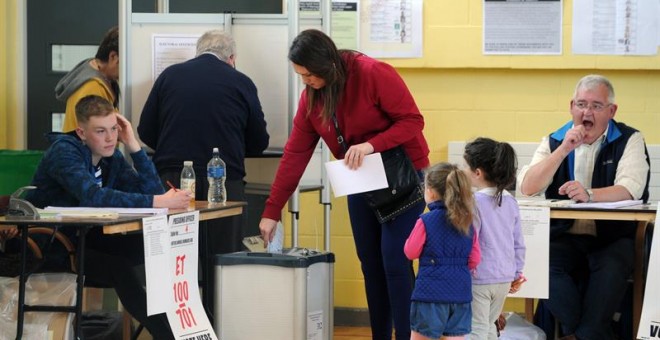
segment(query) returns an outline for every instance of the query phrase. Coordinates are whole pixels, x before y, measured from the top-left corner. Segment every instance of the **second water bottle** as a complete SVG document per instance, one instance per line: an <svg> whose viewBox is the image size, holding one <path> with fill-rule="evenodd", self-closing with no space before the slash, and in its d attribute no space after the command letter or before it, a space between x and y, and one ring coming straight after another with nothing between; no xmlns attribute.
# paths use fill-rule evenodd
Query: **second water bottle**
<svg viewBox="0 0 660 340"><path fill-rule="evenodd" d="M213 156L207 166L207 177L209 185L207 200L210 203L226 203L226 191L225 187L226 171L226 166L224 161L220 158L219 149L217 148L213 148Z"/></svg>
<svg viewBox="0 0 660 340"><path fill-rule="evenodd" d="M194 200L195 195L196 179L192 161L184 161L184 166L181 172L180 179L180 188L183 190L189 190L191 193Z"/></svg>

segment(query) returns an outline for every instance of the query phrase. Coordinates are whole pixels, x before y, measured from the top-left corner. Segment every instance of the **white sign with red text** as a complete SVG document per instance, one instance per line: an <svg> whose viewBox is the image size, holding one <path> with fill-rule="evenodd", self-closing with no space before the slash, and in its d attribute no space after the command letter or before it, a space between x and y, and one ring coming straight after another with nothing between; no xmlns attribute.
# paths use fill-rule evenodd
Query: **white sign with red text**
<svg viewBox="0 0 660 340"><path fill-rule="evenodd" d="M170 307L167 311L167 317L175 338L179 340L218 340L203 307L200 296L198 282L198 259L199 211L169 216L170 244L170 257L169 266L171 273L171 289L168 298L171 302Z"/></svg>
<svg viewBox="0 0 660 340"><path fill-rule="evenodd" d="M652 243L647 272L646 285L644 296L643 305L639 327L637 331L637 339L651 340L652 339L660 339L660 306L657 301L660 301L660 292L657 288L660 284L660 238L656 230ZM655 223L656 229L660 224L660 204L658 204Z"/></svg>

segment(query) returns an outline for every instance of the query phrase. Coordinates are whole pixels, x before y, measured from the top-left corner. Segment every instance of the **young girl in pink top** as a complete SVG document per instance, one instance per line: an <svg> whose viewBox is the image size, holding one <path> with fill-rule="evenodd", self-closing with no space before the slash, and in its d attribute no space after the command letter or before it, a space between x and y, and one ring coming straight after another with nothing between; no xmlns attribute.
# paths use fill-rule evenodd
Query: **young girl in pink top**
<svg viewBox="0 0 660 340"><path fill-rule="evenodd" d="M430 211L420 216L404 247L404 252L409 259L419 258L419 269L412 297L410 317L411 325L411 340L429 339L463 339L471 330L471 276L470 271L476 267L480 260L479 244L472 227L474 204L469 178L453 164L441 163L430 167L425 174L425 200Z"/></svg>

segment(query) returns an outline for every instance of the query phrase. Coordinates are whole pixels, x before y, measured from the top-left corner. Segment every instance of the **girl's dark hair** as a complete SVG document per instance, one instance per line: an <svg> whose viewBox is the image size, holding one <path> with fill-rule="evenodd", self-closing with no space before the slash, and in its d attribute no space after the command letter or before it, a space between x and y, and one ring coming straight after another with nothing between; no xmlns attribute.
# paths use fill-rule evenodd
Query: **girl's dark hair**
<svg viewBox="0 0 660 340"><path fill-rule="evenodd" d="M440 195L447 209L447 218L456 229L464 235L469 235L470 227L473 221L474 204L473 195L471 189L470 181L466 174L455 165L443 162L434 165L425 170L425 186L433 190Z"/></svg>
<svg viewBox="0 0 660 340"><path fill-rule="evenodd" d="M329 120L335 111L344 89L346 78L346 67L341 57L343 53L352 53L351 51L343 50L338 50L331 38L321 31L313 29L309 29L302 32L294 39L290 48L288 56L289 60L295 64L305 67L312 75L322 78L326 84L323 88L316 90L311 87L307 86L306 90L308 103L307 110L308 116L316 105L322 105L321 117L324 122Z"/></svg>
<svg viewBox="0 0 660 340"><path fill-rule="evenodd" d="M118 28L119 27L115 26L108 31L103 38L98 48L95 58L100 60L104 62L108 62L110 54L113 51L119 54L118 39Z"/></svg>
<svg viewBox="0 0 660 340"><path fill-rule="evenodd" d="M484 173L485 180L493 184L496 188L496 193L494 197L498 205L501 205L503 191L515 182L517 167L517 160L515 151L511 145L505 142L498 142L489 138L479 137L465 146L464 159L472 171L479 169Z"/></svg>

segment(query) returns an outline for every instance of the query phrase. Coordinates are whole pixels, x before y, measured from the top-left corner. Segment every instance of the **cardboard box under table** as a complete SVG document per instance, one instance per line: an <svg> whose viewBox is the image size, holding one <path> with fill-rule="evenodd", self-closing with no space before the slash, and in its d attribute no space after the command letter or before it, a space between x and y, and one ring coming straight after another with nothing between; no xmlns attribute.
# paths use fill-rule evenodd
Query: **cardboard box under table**
<svg viewBox="0 0 660 340"><path fill-rule="evenodd" d="M219 338L228 340L245 339L331 340L333 331L333 275L334 257L333 253L294 248L279 254L252 252L240 252L216 256L216 291L214 328Z"/></svg>

